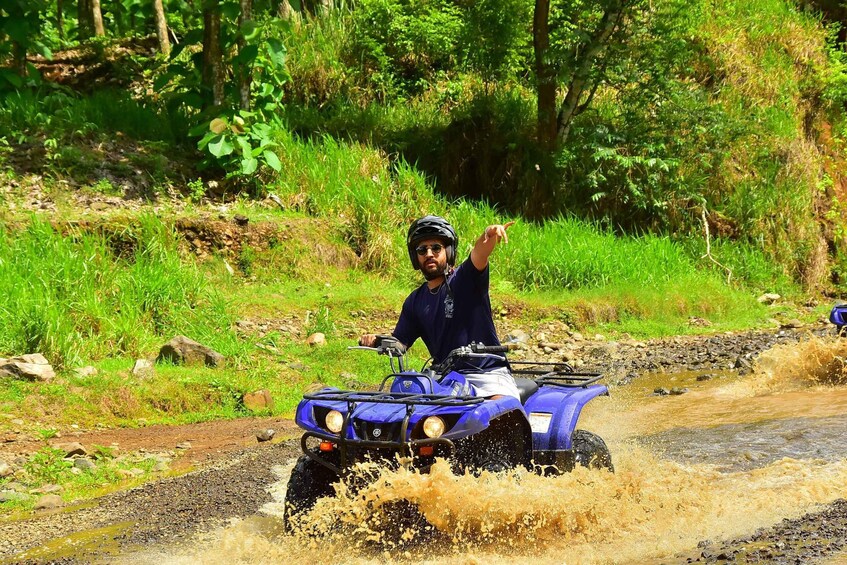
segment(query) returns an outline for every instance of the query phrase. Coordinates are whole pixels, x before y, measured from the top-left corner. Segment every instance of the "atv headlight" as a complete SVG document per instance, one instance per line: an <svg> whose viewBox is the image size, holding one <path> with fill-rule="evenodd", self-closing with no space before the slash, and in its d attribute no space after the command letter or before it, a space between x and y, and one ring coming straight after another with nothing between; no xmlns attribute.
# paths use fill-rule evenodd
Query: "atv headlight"
<svg viewBox="0 0 847 565"><path fill-rule="evenodd" d="M330 432L335 433L339 433L342 429L344 418L343 414L336 410L330 410L327 414L325 418L325 423L326 427Z"/></svg>
<svg viewBox="0 0 847 565"><path fill-rule="evenodd" d="M443 419L437 416L432 416L425 419L423 425L423 431L426 436L430 438L439 438L445 431L446 425Z"/></svg>

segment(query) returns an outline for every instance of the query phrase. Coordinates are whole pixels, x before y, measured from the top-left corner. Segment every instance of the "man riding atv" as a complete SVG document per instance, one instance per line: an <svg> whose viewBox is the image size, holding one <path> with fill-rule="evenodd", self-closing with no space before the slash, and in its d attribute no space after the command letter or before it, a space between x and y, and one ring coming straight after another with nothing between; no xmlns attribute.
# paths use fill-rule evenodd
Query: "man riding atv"
<svg viewBox="0 0 847 565"><path fill-rule="evenodd" d="M405 350L421 337L427 347L434 364L442 363L449 353L458 347L473 343L500 345L493 322L489 296L489 257L500 242L509 243L506 231L514 222L487 226L476 241L468 258L454 269L458 246L458 237L453 227L443 217L428 215L412 222L406 240L408 252L413 268L422 272L426 281L406 298L393 334ZM475 360L455 369L473 386L476 396L498 398L505 396L521 398L506 362L490 357ZM377 341L377 335L367 333L358 340L361 346L373 347Z"/></svg>
<svg viewBox="0 0 847 565"><path fill-rule="evenodd" d="M407 297L392 336L363 335L354 349L366 349L388 357L392 371L374 391L346 390L330 387L304 394L294 418L304 432L301 438L302 455L292 470L288 484L283 522L289 528L298 516L312 508L319 498L333 495L333 484L350 477L358 463L402 464L426 472L439 458L448 460L455 472L499 472L522 467L546 475L568 472L577 465L614 471L607 444L596 434L577 428L579 415L589 400L609 394L598 373L579 373L565 363L529 361L506 361L507 347L500 344L495 331L489 298L489 257L499 242L506 242L506 230L512 223L488 226L475 243L468 259L454 269L458 243L456 232L445 219L428 215L413 222L407 234L407 249L414 268L422 271L427 281ZM419 371L406 368L405 351L421 337L433 359ZM534 377L513 378L512 373Z"/></svg>

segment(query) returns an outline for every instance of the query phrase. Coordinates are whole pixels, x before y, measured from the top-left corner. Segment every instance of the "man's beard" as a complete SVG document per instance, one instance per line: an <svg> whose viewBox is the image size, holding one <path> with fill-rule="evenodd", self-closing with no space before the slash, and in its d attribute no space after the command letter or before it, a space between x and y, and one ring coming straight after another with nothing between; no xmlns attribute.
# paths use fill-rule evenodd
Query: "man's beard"
<svg viewBox="0 0 847 565"><path fill-rule="evenodd" d="M422 269L421 270L426 280L429 281L436 279L440 277L445 276L446 268L437 270L429 271Z"/></svg>

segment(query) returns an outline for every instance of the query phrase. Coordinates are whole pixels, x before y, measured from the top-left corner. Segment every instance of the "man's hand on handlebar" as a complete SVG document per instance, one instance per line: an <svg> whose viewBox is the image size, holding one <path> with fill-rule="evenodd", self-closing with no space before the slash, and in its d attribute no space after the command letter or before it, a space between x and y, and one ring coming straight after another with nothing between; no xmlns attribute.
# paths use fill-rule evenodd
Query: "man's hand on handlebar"
<svg viewBox="0 0 847 565"><path fill-rule="evenodd" d="M358 342L360 346L371 347L375 347L377 343L377 336L374 334L365 334L360 337Z"/></svg>

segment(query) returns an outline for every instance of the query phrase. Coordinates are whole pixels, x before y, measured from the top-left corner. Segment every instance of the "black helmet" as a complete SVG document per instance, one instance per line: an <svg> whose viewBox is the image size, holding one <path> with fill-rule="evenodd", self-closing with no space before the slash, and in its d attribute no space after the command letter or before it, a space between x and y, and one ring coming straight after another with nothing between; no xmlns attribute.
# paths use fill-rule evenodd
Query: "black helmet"
<svg viewBox="0 0 847 565"><path fill-rule="evenodd" d="M436 238L445 240L445 249L448 266L455 266L456 251L458 244L458 239L455 229L443 218L438 216L428 215L414 221L409 228L407 236L407 247L410 259L414 269L420 269L416 254L416 248L420 242L432 238Z"/></svg>

